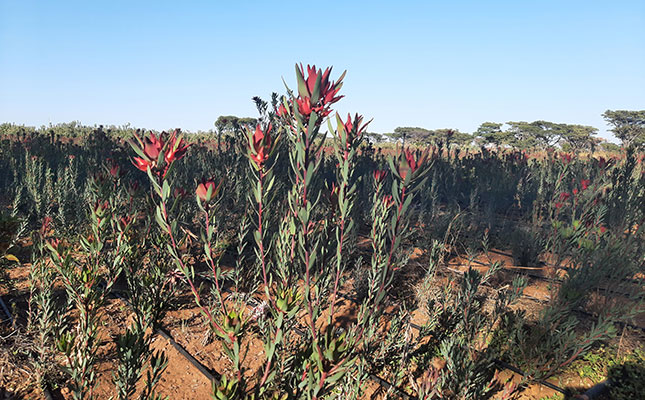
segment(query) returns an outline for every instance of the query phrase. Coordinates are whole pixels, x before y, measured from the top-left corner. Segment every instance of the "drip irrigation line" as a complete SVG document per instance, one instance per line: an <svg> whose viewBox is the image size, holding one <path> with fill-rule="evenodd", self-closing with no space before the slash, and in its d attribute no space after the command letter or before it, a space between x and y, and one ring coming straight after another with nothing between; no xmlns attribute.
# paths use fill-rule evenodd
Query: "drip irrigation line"
<svg viewBox="0 0 645 400"><path fill-rule="evenodd" d="M488 252L496 254L505 256L511 258L514 256L510 253L506 253L498 250L493 249L489 249ZM637 279L631 278L624 278L619 281L626 282L636 284L642 284L642 281ZM554 267L558 269L567 269L561 265L552 264L550 263L544 262L544 265L551 267ZM562 280L550 278L557 282L561 282ZM542 277L538 275L534 277L541 278L545 278L547 277ZM473 260L475 263L481 263L477 261ZM538 270L541 267L537 267Z"/></svg>
<svg viewBox="0 0 645 400"><path fill-rule="evenodd" d="M213 371L204 365L174 339L170 333L162 328L157 328L156 333L165 339L188 361L210 381L215 383L219 382L221 375L215 371ZM401 389L381 378L373 374L369 374L369 378L386 389L392 389L397 391L401 397L407 400L414 400L415 398L411 396ZM127 299L116 291L111 291L110 295L121 300L128 306L131 308L133 307ZM306 334L298 328L294 328L294 332L303 338Z"/></svg>
<svg viewBox="0 0 645 400"><path fill-rule="evenodd" d="M512 365L498 359L494 359L494 363L503 368L519 374L523 376L523 377L527 377L527 374L518 368ZM535 380L535 382L566 395L569 395L570 393L567 389L563 389L557 386L546 381L540 380ZM422 329L422 327L412 322L408 322L408 324L411 328L415 329L420 332ZM342 297L353 302L357 303L357 301L350 296L339 292L339 297Z"/></svg>
<svg viewBox="0 0 645 400"><path fill-rule="evenodd" d="M185 358L195 367L206 377L211 381L215 382L219 382L221 375L214 371L212 371L201 363L193 356L182 346L178 343L175 340L170 333L159 327L155 332L164 338Z"/></svg>
<svg viewBox="0 0 645 400"><path fill-rule="evenodd" d="M523 272L520 274L539 280L551 283L557 283L559 284L565 281L562 279L547 277L541 275L535 274L528 272ZM616 290L612 291L606 288L600 287L595 288L604 292L608 292L622 295L629 298L631 295L627 293ZM470 260L470 262L483 266L490 266L490 265L477 260ZM635 282L632 280L626 279L622 279L621 282L627 282L636 284L640 284L643 282ZM550 266L559 267L554 265ZM507 268L506 266L503 268Z"/></svg>
<svg viewBox="0 0 645 400"><path fill-rule="evenodd" d="M595 385L591 388L586 391L581 397L582 399L587 400L591 400L607 392L610 387L612 383L610 379L607 379Z"/></svg>
<svg viewBox="0 0 645 400"><path fill-rule="evenodd" d="M3 310L5 314L6 314L8 318L1 321L0 322L9 321L10 325L13 325L14 320L8 308L2 299L2 297L0 297L0 306Z"/></svg>
<svg viewBox="0 0 645 400"><path fill-rule="evenodd" d="M172 337L171 333L160 327L156 329L155 333L167 340L180 354L196 368L207 378L211 381L218 382L221 377L221 375L215 371L213 371L204 365L191 354ZM110 295L124 302L129 307L132 309L131 303L121 294L115 291L110 291Z"/></svg>
<svg viewBox="0 0 645 400"><path fill-rule="evenodd" d="M528 377L526 373L520 369L499 359L495 359L494 362L499 366L521 375L524 377ZM536 380L536 382L551 389L563 394L568 397L571 393L568 389L564 389L546 381L540 380Z"/></svg>

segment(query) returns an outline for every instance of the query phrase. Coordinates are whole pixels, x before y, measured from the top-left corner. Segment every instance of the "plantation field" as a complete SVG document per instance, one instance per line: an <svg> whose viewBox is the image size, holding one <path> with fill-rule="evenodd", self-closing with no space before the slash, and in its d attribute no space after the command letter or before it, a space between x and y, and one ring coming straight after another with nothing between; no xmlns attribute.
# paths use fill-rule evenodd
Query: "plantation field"
<svg viewBox="0 0 645 400"><path fill-rule="evenodd" d="M344 78L331 79L331 71L297 67L297 88L267 103L256 99L259 115L254 124L239 124L226 135L110 131L98 128L79 136L0 125L0 296L6 306L0 327L0 398L109 399L247 399L541 399L570 398L610 378L602 398L633 399L644 394L645 370L645 154L632 146L615 153L566 153L558 149L526 150L451 145L448 140L425 146L371 143L367 138L368 122L358 115L343 118L333 113Z"/></svg>

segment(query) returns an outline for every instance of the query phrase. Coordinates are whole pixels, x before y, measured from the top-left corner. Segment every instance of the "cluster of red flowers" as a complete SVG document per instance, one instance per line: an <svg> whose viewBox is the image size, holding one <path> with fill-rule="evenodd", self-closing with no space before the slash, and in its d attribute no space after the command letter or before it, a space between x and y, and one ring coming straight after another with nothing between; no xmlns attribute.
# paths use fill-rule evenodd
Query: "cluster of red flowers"
<svg viewBox="0 0 645 400"><path fill-rule="evenodd" d="M158 175L165 176L170 166L173 162L182 158L190 145L185 143L183 139L177 137L178 132L176 129L166 141L166 134L164 131L158 138L152 132L142 140L138 135L134 135L139 144L134 148L141 157L134 157L133 161L135 166L140 170L146 172L149 168Z"/></svg>
<svg viewBox="0 0 645 400"><path fill-rule="evenodd" d="M572 191L573 196L575 196L579 193L583 191L587 190L591 183L592 182L588 179L582 179L580 182L580 191L576 188L575 187ZM567 192L563 192L559 194L559 201L553 205L557 208L555 209L559 209L564 205L562 204L570 198L571 198L571 194Z"/></svg>
<svg viewBox="0 0 645 400"><path fill-rule="evenodd" d="M566 164L570 163L573 159L574 158L571 154L567 153L563 153L562 155L561 153L561 158L564 163L565 164Z"/></svg>

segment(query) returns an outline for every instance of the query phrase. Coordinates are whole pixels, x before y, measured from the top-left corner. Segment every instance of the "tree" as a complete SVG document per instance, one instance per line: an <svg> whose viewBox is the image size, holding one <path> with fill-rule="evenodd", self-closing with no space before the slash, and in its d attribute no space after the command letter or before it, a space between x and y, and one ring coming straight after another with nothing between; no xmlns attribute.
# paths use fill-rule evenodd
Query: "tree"
<svg viewBox="0 0 645 400"><path fill-rule="evenodd" d="M401 140L405 143L407 141L414 143L421 144L426 144L431 143L435 132L422 128L416 127L398 127L394 129L394 133L385 134L396 141Z"/></svg>
<svg viewBox="0 0 645 400"><path fill-rule="evenodd" d="M593 135L597 134L597 129L590 126L571 124L557 124L557 129L559 129L561 138L570 149L570 150L575 151L588 150L593 151L596 143L597 145L596 139Z"/></svg>
<svg viewBox="0 0 645 400"><path fill-rule="evenodd" d="M246 126L254 126L257 122L256 118L244 117L239 117L230 115L228 116L219 116L216 121L215 125L218 135L218 142L220 142L222 134L233 134L243 127Z"/></svg>
<svg viewBox="0 0 645 400"><path fill-rule="evenodd" d="M505 145L511 145L513 141L513 136L510 132L504 131L503 132L501 128L503 124L499 123L489 122L483 122L479 127L474 133L473 135L478 138L482 138L485 144L492 144L496 146Z"/></svg>
<svg viewBox="0 0 645 400"><path fill-rule="evenodd" d="M633 145L637 147L645 146L645 110L636 111L620 110L607 110L602 116L613 127L611 130L617 138L621 140L623 146L628 146Z"/></svg>

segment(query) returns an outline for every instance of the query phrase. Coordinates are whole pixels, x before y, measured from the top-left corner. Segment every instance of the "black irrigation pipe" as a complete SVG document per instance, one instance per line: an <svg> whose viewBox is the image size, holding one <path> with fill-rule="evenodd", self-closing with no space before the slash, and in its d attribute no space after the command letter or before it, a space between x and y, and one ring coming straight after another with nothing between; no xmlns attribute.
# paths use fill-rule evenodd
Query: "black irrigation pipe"
<svg viewBox="0 0 645 400"><path fill-rule="evenodd" d="M175 349L208 379L213 382L218 382L221 377L219 373L211 370L193 356L172 337L171 333L160 327L156 329L155 333L167 340ZM124 302L128 307L132 308L131 303L122 295L115 291L110 291L110 295Z"/></svg>
<svg viewBox="0 0 645 400"><path fill-rule="evenodd" d="M554 283L562 283L562 280L555 279L527 273L523 273L517 272L519 274L527 275L531 277L536 279ZM622 327L626 326L635 330L638 330L645 333L645 327L627 322L618 321L615 323ZM547 300L536 298L532 296L523 294L522 297L534 301L541 303L546 303ZM587 311L580 309L576 309L575 312L588 316L592 317L596 317L595 315ZM488 264L483 263L476 260L472 260L472 262L483 266L488 266ZM463 272L448 268L448 270L459 273ZM623 293L617 292L618 293L627 296L627 295ZM599 289L607 291L606 289L600 288ZM485 286L493 287L489 285L485 285Z"/></svg>
<svg viewBox="0 0 645 400"><path fill-rule="evenodd" d="M8 308L2 299L1 295L0 297L0 306L3 310L6 315L7 315L7 319L4 319L1 321L0 322L9 321L10 325L13 325L14 320Z"/></svg>
<svg viewBox="0 0 645 400"><path fill-rule="evenodd" d="M208 379L212 382L217 382L221 376L218 372L212 371L193 356L173 338L171 334L161 328L157 328L156 333L164 338L188 361L204 375ZM374 374L370 374L369 378L387 390L394 389L404 400L413 400L416 398L406 393L403 389L399 388ZM609 383L608 379L589 389L584 395L589 399L593 398L606 390ZM516 373L524 377L528 377L526 373L520 369L499 359L494 359L494 363L498 366ZM567 396L571 396L571 391L559 387L549 382L542 380L535 380L535 382ZM343 298L357 304L359 303L357 299L343 293L338 293L339 297ZM131 307L131 305L125 297L113 291L110 294L124 302ZM421 331L422 327L409 321L409 326L414 329ZM523 296L539 302L544 302L544 300L525 295ZM294 332L301 336L306 334L295 327ZM645 328L625 323L627 325L645 331ZM591 315L593 314L580 310L577 311L586 314ZM476 261L475 262L482 265L487 265ZM537 278L545 278L540 276L536 275Z"/></svg>
<svg viewBox="0 0 645 400"><path fill-rule="evenodd" d="M524 377L527 377L527 374L518 368L511 365L499 359L495 359L494 363L498 365L498 366L519 374ZM570 391L561 388L557 386L546 381L540 380L536 380L535 382L542 385L559 392L567 396L570 395ZM358 304L358 301L351 297L342 293L339 293L339 297L341 297ZM408 324L411 328L415 329L420 332L422 330L421 326L411 322L408 322Z"/></svg>
<svg viewBox="0 0 645 400"><path fill-rule="evenodd" d="M540 279L546 280L550 280L554 282L562 282L562 280L553 278L544 277L540 275L532 274L527 273L527 275ZM619 281L635 284L641 284L644 283L640 280L632 278L624 278ZM502 255L508 257L513 258L512 254L493 249L489 249L488 251L495 254ZM544 262L544 265L551 267L554 267L558 269L566 269L563 266ZM476 259L472 261L477 262Z"/></svg>
<svg viewBox="0 0 645 400"><path fill-rule="evenodd" d="M221 374L211 370L199 361L174 339L171 334L162 328L157 328L155 333L161 336L165 339L188 361L208 379L212 382L217 382L221 379ZM401 389L395 386L381 378L373 374L369 374L369 378L386 389L391 389L395 390L406 400L413 400L414 398ZM122 301L131 308L132 306L128 300L117 292L111 290L110 294L114 297ZM305 333L296 328L294 330L299 336L305 336Z"/></svg>

